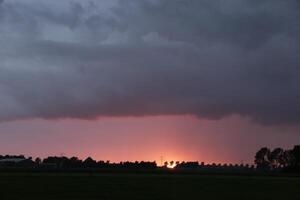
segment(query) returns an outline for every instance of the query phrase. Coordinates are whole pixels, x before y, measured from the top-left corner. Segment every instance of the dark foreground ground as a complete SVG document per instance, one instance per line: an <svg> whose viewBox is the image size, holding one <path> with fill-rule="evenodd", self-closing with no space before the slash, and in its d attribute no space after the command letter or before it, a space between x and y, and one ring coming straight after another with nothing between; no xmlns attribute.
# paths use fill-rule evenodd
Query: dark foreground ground
<svg viewBox="0 0 300 200"><path fill-rule="evenodd" d="M221 175L204 175L162 174L107 174L95 173L91 174L85 173L62 173L58 174L52 173L0 173L0 200L20 199L57 200L64 199L77 200L124 199L161 199L165 200L170 199L178 199L182 200L189 199L202 199L206 200L215 199L231 199L248 200L262 199L267 200L300 199L300 178L286 177L264 177Z"/></svg>

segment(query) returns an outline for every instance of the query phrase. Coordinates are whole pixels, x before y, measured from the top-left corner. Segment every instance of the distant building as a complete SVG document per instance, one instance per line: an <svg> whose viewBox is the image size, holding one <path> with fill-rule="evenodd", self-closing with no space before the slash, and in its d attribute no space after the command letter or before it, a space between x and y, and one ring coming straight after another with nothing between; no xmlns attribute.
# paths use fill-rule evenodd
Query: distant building
<svg viewBox="0 0 300 200"><path fill-rule="evenodd" d="M0 167L33 167L35 166L35 162L30 159L22 158L3 158L5 159L0 159Z"/></svg>
<svg viewBox="0 0 300 200"><path fill-rule="evenodd" d="M26 160L28 159L22 158L3 158L5 159L0 159L0 164L3 163L11 162L12 163L18 163Z"/></svg>

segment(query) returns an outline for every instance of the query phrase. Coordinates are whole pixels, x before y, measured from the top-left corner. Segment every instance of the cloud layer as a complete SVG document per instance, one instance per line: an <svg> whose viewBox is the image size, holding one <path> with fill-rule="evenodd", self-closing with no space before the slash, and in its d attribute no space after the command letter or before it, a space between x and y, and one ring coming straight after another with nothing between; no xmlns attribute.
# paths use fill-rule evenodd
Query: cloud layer
<svg viewBox="0 0 300 200"><path fill-rule="evenodd" d="M174 115L190 114L201 118L218 119L233 114L245 116L264 124L287 123L300 123L300 57L300 4L298 0L283 1L279 0L171 0L74 1L52 2L34 0L26 1L9 0L0 2L0 121L36 118L75 118L90 119L102 116L119 116Z"/></svg>

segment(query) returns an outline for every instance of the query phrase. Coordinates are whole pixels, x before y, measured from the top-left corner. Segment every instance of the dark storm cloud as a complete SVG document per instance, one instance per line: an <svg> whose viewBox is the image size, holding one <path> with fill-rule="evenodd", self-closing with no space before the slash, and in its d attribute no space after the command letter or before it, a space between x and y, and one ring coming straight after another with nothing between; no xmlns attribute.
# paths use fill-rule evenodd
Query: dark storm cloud
<svg viewBox="0 0 300 200"><path fill-rule="evenodd" d="M283 1L279 0L218 0L214 1L208 0L123 0L112 4L107 1L86 2L82 1L63 1L63 3L51 3L44 1L15 1L3 1L0 8L0 120L8 120L32 118L94 118L100 116L135 116L169 114L190 114L205 118L218 119L231 114L239 114L264 124L283 123L300 123L300 71L299 64L300 4L298 0Z"/></svg>

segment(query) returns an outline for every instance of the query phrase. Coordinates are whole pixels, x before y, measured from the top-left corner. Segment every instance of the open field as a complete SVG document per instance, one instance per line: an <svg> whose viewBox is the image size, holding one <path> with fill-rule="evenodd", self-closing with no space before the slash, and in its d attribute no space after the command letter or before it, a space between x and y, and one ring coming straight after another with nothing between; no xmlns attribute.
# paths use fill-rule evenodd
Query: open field
<svg viewBox="0 0 300 200"><path fill-rule="evenodd" d="M58 174L52 173L0 173L0 200L13 199L34 199L45 200L52 199L58 200L62 199L77 200L116 199L208 199L247 199L251 200L258 199L270 200L283 199L300 199L300 178L286 177L263 177L216 175L190 175L168 174L105 174L95 173L91 174L85 173L62 173Z"/></svg>

